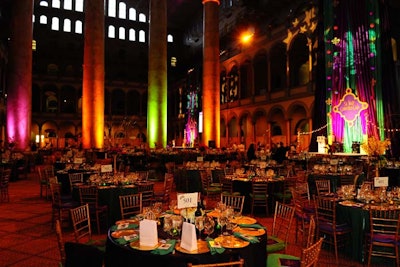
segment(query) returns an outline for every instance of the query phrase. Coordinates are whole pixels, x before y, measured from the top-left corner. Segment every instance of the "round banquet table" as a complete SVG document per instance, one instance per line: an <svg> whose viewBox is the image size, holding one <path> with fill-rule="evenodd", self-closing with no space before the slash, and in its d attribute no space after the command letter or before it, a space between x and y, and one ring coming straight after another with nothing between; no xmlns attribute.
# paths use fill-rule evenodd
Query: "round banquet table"
<svg viewBox="0 0 400 267"><path fill-rule="evenodd" d="M166 255L156 255L151 253L151 251L142 251L131 248L129 244L125 245L118 244L111 235L112 232L111 227L108 232L106 247L105 266L110 267L145 266L181 267L186 267L189 262L195 264L214 263L228 261L234 259L243 258L245 262L245 267L254 267L265 266L266 262L266 254L267 233L259 237L260 243L251 243L247 246L243 248L227 249L221 254L217 254L213 255L209 252L198 254L188 254L175 250L171 253ZM159 228L159 238L163 238L163 231Z"/></svg>

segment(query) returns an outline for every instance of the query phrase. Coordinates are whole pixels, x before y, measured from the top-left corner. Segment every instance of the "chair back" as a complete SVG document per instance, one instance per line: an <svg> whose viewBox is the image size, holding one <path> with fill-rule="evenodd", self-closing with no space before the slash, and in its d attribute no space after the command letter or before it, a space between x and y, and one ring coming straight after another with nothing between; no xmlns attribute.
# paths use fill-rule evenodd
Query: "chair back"
<svg viewBox="0 0 400 267"><path fill-rule="evenodd" d="M98 190L97 186L90 186L84 185L86 186L79 186L79 190L80 202L81 205L88 204L90 208L96 208L98 205Z"/></svg>
<svg viewBox="0 0 400 267"><path fill-rule="evenodd" d="M59 220L56 220L56 231L58 244L61 261L61 266L65 266L66 256L66 255L63 238L62 233L61 224Z"/></svg>
<svg viewBox="0 0 400 267"><path fill-rule="evenodd" d="M370 220L370 234L368 267L371 261L371 256L375 256L396 259L397 266L399 264L398 251L398 242L400 235L399 230L400 232L400 209L372 208L369 210Z"/></svg>
<svg viewBox="0 0 400 267"><path fill-rule="evenodd" d="M268 210L268 183L264 181L257 181L253 180L252 182L252 186L250 195L251 199L251 214L255 213L254 212L254 208L257 207L265 207L267 215L268 215L269 211Z"/></svg>
<svg viewBox="0 0 400 267"><path fill-rule="evenodd" d="M288 239L291 226L294 216L295 208L292 206L276 201L272 230L271 234L273 237L277 237L281 239L286 243L288 242Z"/></svg>
<svg viewBox="0 0 400 267"><path fill-rule="evenodd" d="M89 209L89 205L88 204L84 204L84 205L74 208L70 210L74 233L76 243L77 242L82 242L82 240L87 239L86 241L91 240L92 234L91 226Z"/></svg>
<svg viewBox="0 0 400 267"><path fill-rule="evenodd" d="M319 257L322 245L324 239L322 237L314 244L310 245L306 248L302 250L301 257L300 267L309 267L313 266L316 267L318 262Z"/></svg>
<svg viewBox="0 0 400 267"><path fill-rule="evenodd" d="M233 184L232 177L227 176L225 175L220 181L222 188L222 193L225 194L229 195L233 193Z"/></svg>
<svg viewBox="0 0 400 267"><path fill-rule="evenodd" d="M308 227L308 231L306 247L310 247L313 243L314 244L316 232L316 226L315 217L312 215L310 218L309 224Z"/></svg>
<svg viewBox="0 0 400 267"><path fill-rule="evenodd" d="M70 189L72 193L73 187L74 186L78 184L82 184L83 182L83 173L71 173L67 176L69 177Z"/></svg>
<svg viewBox="0 0 400 267"><path fill-rule="evenodd" d="M221 202L225 204L225 205L233 208L235 212L236 211L242 213L244 204L245 196L233 195L229 195L221 194Z"/></svg>
<svg viewBox="0 0 400 267"><path fill-rule="evenodd" d="M134 216L138 214L142 213L142 193L138 193L140 194L135 194L125 195L119 196L120 207L121 211L121 217L122 219L126 219Z"/></svg>
<svg viewBox="0 0 400 267"><path fill-rule="evenodd" d="M0 180L0 187L3 188L8 188L11 174L11 171L12 173L11 169L3 169L2 171L1 169Z"/></svg>
<svg viewBox="0 0 400 267"><path fill-rule="evenodd" d="M55 206L60 208L62 205L62 201L61 194L62 196L61 189L61 184L59 183L50 183L50 187L51 195L52 199L51 197L53 207Z"/></svg>
<svg viewBox="0 0 400 267"><path fill-rule="evenodd" d="M316 220L318 228L319 228L323 225L331 225L334 231L336 228L336 212L335 199L327 197L319 196L315 196L315 200Z"/></svg>
<svg viewBox="0 0 400 267"><path fill-rule="evenodd" d="M229 267L244 267L244 259L239 259L241 260L234 261L217 263L205 264L195 264L189 263L188 262L187 267Z"/></svg>
<svg viewBox="0 0 400 267"><path fill-rule="evenodd" d="M142 171L138 171L136 172L138 175L138 179L136 179L140 182L147 182L148 180L148 178L149 172L146 170Z"/></svg>
<svg viewBox="0 0 400 267"><path fill-rule="evenodd" d="M145 183L140 183L136 184L138 188L138 193L142 193L142 206L145 207L149 206L151 205L153 201L154 191L154 183L152 182L143 182Z"/></svg>
<svg viewBox="0 0 400 267"><path fill-rule="evenodd" d="M320 180L315 180L316 188L318 197L319 196L326 194L331 193L331 191L330 180L326 179L318 179Z"/></svg>
<svg viewBox="0 0 400 267"><path fill-rule="evenodd" d="M308 182L304 182L300 181L302 182L297 182L294 188L293 187L292 196L293 198L297 197L300 201L307 203L305 204L310 204L310 194Z"/></svg>

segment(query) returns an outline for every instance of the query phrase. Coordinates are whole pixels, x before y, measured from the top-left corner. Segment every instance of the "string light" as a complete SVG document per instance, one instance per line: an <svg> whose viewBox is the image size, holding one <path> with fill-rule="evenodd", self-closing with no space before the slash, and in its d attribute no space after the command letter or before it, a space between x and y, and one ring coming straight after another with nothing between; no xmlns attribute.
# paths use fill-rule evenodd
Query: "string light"
<svg viewBox="0 0 400 267"><path fill-rule="evenodd" d="M307 135L315 133L320 131L328 126L328 124L323 125L325 126L321 126L321 127L316 129L309 132L300 132L299 130L298 135Z"/></svg>

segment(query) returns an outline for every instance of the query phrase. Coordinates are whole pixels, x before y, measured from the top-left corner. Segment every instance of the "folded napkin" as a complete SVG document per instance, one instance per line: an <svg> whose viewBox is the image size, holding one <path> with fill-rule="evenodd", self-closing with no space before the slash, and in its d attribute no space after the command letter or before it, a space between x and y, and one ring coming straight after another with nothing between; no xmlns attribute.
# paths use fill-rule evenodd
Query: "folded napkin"
<svg viewBox="0 0 400 267"><path fill-rule="evenodd" d="M226 250L222 246L215 243L214 239L208 237L206 238L207 244L211 254L213 255L217 254L221 254Z"/></svg>
<svg viewBox="0 0 400 267"><path fill-rule="evenodd" d="M244 228L254 228L261 229L265 229L267 228L259 224L238 224L239 227Z"/></svg>
<svg viewBox="0 0 400 267"><path fill-rule="evenodd" d="M251 243L259 243L259 241L257 237L244 234L238 232L234 232L233 234L234 236L242 239Z"/></svg>
<svg viewBox="0 0 400 267"><path fill-rule="evenodd" d="M114 225L111 227L111 231L121 230L130 229L136 229L140 226L137 224L129 224L125 227L126 226L122 227L117 226L119 225Z"/></svg>
<svg viewBox="0 0 400 267"><path fill-rule="evenodd" d="M136 234L133 235L127 236L126 236L119 238L115 239L115 240L118 244L123 245L127 244L131 242L137 241L139 238L140 237Z"/></svg>
<svg viewBox="0 0 400 267"><path fill-rule="evenodd" d="M165 255L170 253L174 250L176 242L176 240L174 239L169 239L171 240L167 240L166 243L164 243L159 246L154 250L151 251L152 254L161 255Z"/></svg>

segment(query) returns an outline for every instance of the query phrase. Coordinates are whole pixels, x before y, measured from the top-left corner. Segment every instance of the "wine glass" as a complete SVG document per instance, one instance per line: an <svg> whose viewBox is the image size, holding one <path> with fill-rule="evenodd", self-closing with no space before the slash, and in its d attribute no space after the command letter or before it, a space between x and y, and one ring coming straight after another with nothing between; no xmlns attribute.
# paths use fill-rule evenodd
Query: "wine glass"
<svg viewBox="0 0 400 267"><path fill-rule="evenodd" d="M223 231L224 229L224 227L228 222L229 221L226 211L222 212L221 212L217 218L217 221L218 223L221 227L221 235L228 235L228 233Z"/></svg>
<svg viewBox="0 0 400 267"><path fill-rule="evenodd" d="M208 216L207 215L204 219L204 231L207 235L207 237L210 237L211 234L213 234L215 226L215 223L213 218Z"/></svg>
<svg viewBox="0 0 400 267"><path fill-rule="evenodd" d="M201 239L201 235L202 231L204 228L204 218L203 216L199 216L195 218L195 225L198 230L198 239Z"/></svg>

